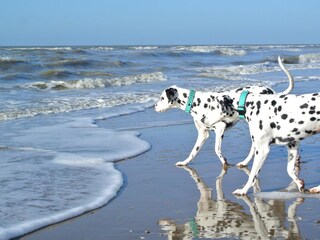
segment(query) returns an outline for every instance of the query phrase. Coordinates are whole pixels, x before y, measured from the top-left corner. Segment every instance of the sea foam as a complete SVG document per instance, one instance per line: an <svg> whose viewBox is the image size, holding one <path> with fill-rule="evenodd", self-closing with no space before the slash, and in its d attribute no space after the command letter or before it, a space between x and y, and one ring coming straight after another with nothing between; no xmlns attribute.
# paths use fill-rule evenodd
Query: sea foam
<svg viewBox="0 0 320 240"><path fill-rule="evenodd" d="M26 121L11 127L12 131L5 141L1 142L2 146L0 150L2 154L1 162L2 166L0 170L1 196L0 203L3 207L0 213L1 224L0 233L0 239L10 239L49 225L74 217L107 204L117 193L123 183L122 174L114 168L113 162L138 155L150 149L150 144L140 139L138 132L130 131L117 131L98 127L90 117L78 117L74 118L52 119L45 124L42 119L42 125L34 123L30 124Z"/></svg>
<svg viewBox="0 0 320 240"><path fill-rule="evenodd" d="M25 84L20 87L27 88L50 89L58 90L71 89L86 89L99 88L117 86L126 86L141 83L145 83L161 81L166 81L167 77L161 72L156 72L152 73L147 73L138 75L121 77L107 79L103 78L96 78L94 79L90 78L86 78L78 80L62 81L36 82Z"/></svg>

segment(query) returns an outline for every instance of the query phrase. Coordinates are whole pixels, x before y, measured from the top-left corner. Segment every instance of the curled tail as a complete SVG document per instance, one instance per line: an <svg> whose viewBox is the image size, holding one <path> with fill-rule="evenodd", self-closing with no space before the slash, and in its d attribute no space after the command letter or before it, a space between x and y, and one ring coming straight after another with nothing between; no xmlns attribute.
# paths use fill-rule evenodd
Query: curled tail
<svg viewBox="0 0 320 240"><path fill-rule="evenodd" d="M279 94L288 94L293 90L294 86L294 80L292 76L288 70L287 70L283 64L282 60L280 56L278 56L278 62L280 67L286 74L289 80L289 84L288 88L284 91Z"/></svg>

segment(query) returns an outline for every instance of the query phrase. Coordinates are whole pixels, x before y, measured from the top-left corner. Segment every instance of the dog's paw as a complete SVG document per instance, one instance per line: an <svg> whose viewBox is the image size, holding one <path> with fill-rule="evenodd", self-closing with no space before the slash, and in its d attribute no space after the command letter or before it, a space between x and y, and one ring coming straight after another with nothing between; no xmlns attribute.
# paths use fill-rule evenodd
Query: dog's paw
<svg viewBox="0 0 320 240"><path fill-rule="evenodd" d="M313 194L317 194L320 193L320 186L316 187L314 187L310 189L309 188L309 192Z"/></svg>
<svg viewBox="0 0 320 240"><path fill-rule="evenodd" d="M234 191L233 194L235 195L242 196L247 194L247 191L246 191L242 189L238 189Z"/></svg>
<svg viewBox="0 0 320 240"><path fill-rule="evenodd" d="M188 163L184 161L179 161L181 162L178 162L174 165L179 166L186 166Z"/></svg>
<svg viewBox="0 0 320 240"><path fill-rule="evenodd" d="M239 168L243 168L247 166L242 162L240 162L235 165Z"/></svg>

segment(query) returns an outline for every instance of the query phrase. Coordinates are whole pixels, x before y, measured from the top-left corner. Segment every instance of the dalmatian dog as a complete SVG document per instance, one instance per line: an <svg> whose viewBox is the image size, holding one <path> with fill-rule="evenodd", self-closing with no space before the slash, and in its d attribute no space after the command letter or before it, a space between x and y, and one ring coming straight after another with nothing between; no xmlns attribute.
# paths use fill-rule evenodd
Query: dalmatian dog
<svg viewBox="0 0 320 240"><path fill-rule="evenodd" d="M270 144L287 145L288 153L288 157L287 172L296 184L300 192L320 193L320 185L308 190L304 188L304 181L298 177L298 172L295 167L298 153L299 144L301 140L320 132L320 93L297 95L290 94L288 95L283 94L269 95L267 96L254 93L249 93L246 98L245 109L245 119L249 125L249 127L255 155L252 168L247 182L244 187L233 192L235 195L245 195L254 183L270 150ZM232 104L234 109L238 103L235 102Z"/></svg>
<svg viewBox="0 0 320 240"><path fill-rule="evenodd" d="M221 143L225 130L235 125L239 120L239 114L229 105L239 99L241 92L245 89L252 93L266 94L268 95L275 94L275 91L267 87L255 86L250 86L243 88L238 88L230 91L220 92L203 92L190 90L174 86L171 87L163 91L158 102L155 105L155 111L159 112L163 112L171 108L179 108L191 114L198 132L198 136L195 144L187 159L176 163L177 166L184 166L191 162L194 159L209 136L209 131L215 131L216 135L215 144L215 151L219 159L223 165L227 166L228 164L226 159L223 155L221 149ZM294 86L293 78L286 68L283 66L281 58L278 56L278 61L281 68L286 74L289 80L289 87L281 94L286 94L290 93ZM245 160L238 164L241 167L246 166L252 158L254 154L254 148L251 147L250 153Z"/></svg>

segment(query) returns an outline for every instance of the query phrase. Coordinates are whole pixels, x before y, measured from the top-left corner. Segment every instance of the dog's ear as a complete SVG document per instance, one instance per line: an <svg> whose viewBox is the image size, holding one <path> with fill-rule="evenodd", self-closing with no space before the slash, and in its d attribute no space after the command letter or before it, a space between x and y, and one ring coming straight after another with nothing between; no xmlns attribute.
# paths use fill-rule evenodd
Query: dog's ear
<svg viewBox="0 0 320 240"><path fill-rule="evenodd" d="M223 113L232 113L230 112L234 109L233 104L233 100L227 95L223 95L223 96L218 98L219 104L221 105L221 109Z"/></svg>
<svg viewBox="0 0 320 240"><path fill-rule="evenodd" d="M177 93L177 89L170 87L172 88L169 88L165 90L167 97L169 101L173 101L172 100Z"/></svg>

